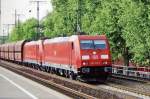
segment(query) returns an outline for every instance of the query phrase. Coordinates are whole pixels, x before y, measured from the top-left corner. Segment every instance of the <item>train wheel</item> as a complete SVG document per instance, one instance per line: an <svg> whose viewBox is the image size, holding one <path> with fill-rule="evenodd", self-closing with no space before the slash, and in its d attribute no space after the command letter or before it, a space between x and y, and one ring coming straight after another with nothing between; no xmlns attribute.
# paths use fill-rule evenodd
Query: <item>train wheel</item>
<svg viewBox="0 0 150 99"><path fill-rule="evenodd" d="M45 67L45 72L48 72L49 70L49 69L46 65Z"/></svg>
<svg viewBox="0 0 150 99"><path fill-rule="evenodd" d="M50 66L49 69L50 70L49 73L53 74L52 69Z"/></svg>
<svg viewBox="0 0 150 99"><path fill-rule="evenodd" d="M71 74L69 74L69 79L73 80L73 75Z"/></svg>
<svg viewBox="0 0 150 99"><path fill-rule="evenodd" d="M54 74L54 70L51 66L50 71L51 72L49 73Z"/></svg>
<svg viewBox="0 0 150 99"><path fill-rule="evenodd" d="M64 75L67 79L69 75L69 74L67 70L64 71Z"/></svg>
<svg viewBox="0 0 150 99"><path fill-rule="evenodd" d="M75 80L76 77L75 76L73 72L70 72L69 75L69 79L74 80Z"/></svg>

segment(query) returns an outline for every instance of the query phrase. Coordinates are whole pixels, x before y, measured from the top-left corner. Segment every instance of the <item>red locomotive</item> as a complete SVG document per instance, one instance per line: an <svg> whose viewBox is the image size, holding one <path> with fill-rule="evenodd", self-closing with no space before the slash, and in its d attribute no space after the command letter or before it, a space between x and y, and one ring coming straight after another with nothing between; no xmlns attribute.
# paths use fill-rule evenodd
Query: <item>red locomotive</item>
<svg viewBox="0 0 150 99"><path fill-rule="evenodd" d="M107 79L107 78L111 73L111 66L112 66L111 62L111 58L109 44L107 38L103 35L99 36L79 35L72 35L74 36L66 37L59 37L51 39L48 39L36 41L31 41L29 42L25 41L17 42L16 44L10 43L12 44L3 44L0 48L1 59L5 59L10 60L14 59L13 61L21 63L26 64L37 69L44 70L42 71L57 73L57 74L72 78L72 79L77 78L81 80L88 81L103 81ZM7 51L5 51L5 47L6 47L9 46L7 47L12 49ZM4 52L9 54L4 57L3 56ZM8 56L12 57L8 59L7 56L10 57Z"/></svg>

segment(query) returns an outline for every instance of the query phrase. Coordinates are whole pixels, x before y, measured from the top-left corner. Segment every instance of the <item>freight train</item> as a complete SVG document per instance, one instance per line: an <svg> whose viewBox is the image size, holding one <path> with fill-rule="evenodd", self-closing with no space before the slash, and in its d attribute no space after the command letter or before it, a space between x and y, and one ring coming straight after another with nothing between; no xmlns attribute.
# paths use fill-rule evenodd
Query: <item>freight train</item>
<svg viewBox="0 0 150 99"><path fill-rule="evenodd" d="M77 79L85 81L105 81L111 73L112 71L112 67L110 49L109 45L108 40L105 35L89 36L91 35L73 35L69 37L58 37L51 39L46 39L35 41L26 41L28 40L19 41L15 43L9 43L0 45L0 57L1 59L20 64L40 70L51 73L55 73L69 78L72 79Z"/></svg>

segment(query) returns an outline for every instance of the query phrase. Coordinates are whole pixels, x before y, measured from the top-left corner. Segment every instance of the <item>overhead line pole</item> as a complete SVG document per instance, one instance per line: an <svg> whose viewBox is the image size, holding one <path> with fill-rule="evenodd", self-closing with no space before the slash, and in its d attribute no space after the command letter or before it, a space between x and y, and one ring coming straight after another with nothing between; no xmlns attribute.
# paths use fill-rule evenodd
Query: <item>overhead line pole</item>
<svg viewBox="0 0 150 99"><path fill-rule="evenodd" d="M24 15L22 14L18 14L15 16L17 16L16 20L17 20L16 24L17 22L17 28L19 28L20 18L21 15Z"/></svg>
<svg viewBox="0 0 150 99"><path fill-rule="evenodd" d="M19 20L21 15L25 15L23 14L18 14L16 8L15 11L15 27L19 27L19 21L21 20Z"/></svg>
<svg viewBox="0 0 150 99"><path fill-rule="evenodd" d="M0 33L2 37L1 43L4 43L4 40L2 27L2 21L1 23L2 19L1 21L2 17L2 14L1 16L2 12L2 5L1 7L2 3L1 0L0 1Z"/></svg>
<svg viewBox="0 0 150 99"><path fill-rule="evenodd" d="M9 34L10 26L12 26L16 24L3 24L7 26L7 33L8 35L7 35L9 39L9 36L10 32Z"/></svg>
<svg viewBox="0 0 150 99"><path fill-rule="evenodd" d="M42 36L42 34L40 32L40 16L39 18L40 12L40 3L48 2L46 1L41 1L37 0L39 1L29 1L32 3L36 3L37 5L37 21L38 19L37 28L37 32L36 39L43 37Z"/></svg>
<svg viewBox="0 0 150 99"><path fill-rule="evenodd" d="M3 37L3 45L5 42L5 37L7 37L3 35L5 35L5 28L4 30L5 24L1 24L3 25L2 33Z"/></svg>
<svg viewBox="0 0 150 99"><path fill-rule="evenodd" d="M1 24L2 26L1 21L1 0L0 1L0 34L2 31L2 27Z"/></svg>
<svg viewBox="0 0 150 99"><path fill-rule="evenodd" d="M77 0L77 9L76 12L77 10L76 14L77 12L76 16L77 18L76 25L76 33L82 32L81 31L81 3L82 1L81 0Z"/></svg>
<svg viewBox="0 0 150 99"><path fill-rule="evenodd" d="M15 8L15 27L17 27L17 10Z"/></svg>
<svg viewBox="0 0 150 99"><path fill-rule="evenodd" d="M20 16L25 14L18 14L16 9L15 8L15 13L12 15L15 15L15 24L14 22L15 28L17 28L19 31L20 21ZM16 33L19 34L18 30Z"/></svg>
<svg viewBox="0 0 150 99"><path fill-rule="evenodd" d="M3 45L5 43L4 36L4 28L2 31L3 33L3 37L2 35L3 39Z"/></svg>

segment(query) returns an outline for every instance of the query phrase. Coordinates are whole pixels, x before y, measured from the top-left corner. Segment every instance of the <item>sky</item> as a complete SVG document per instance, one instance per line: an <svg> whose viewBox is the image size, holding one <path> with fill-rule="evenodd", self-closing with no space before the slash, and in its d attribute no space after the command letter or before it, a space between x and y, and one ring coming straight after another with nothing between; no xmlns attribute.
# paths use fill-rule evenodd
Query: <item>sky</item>
<svg viewBox="0 0 150 99"><path fill-rule="evenodd" d="M2 24L14 24L15 22L15 8L17 12L17 14L21 14L20 16L20 20L22 21L26 21L25 20L30 18L33 17L37 18L37 12L36 10L37 4L30 1L47 1L45 2L40 3L40 19L41 19L49 13L47 12L52 12L52 6L50 0L1 0L1 30L0 35L3 35L3 32L2 32L4 29L4 35L7 35L7 26ZM28 11L31 10L31 12Z"/></svg>

